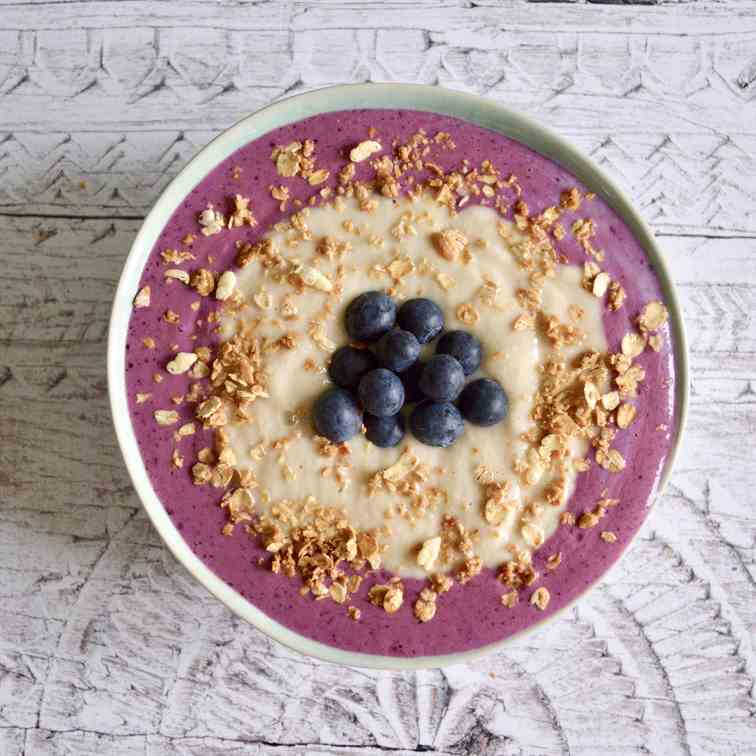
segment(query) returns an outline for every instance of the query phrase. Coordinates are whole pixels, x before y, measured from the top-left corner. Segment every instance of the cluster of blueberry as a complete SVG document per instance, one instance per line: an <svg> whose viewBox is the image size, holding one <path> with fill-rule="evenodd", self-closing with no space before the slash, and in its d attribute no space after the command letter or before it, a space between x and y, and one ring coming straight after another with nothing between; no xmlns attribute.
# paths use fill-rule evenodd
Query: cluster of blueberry
<svg viewBox="0 0 756 756"><path fill-rule="evenodd" d="M316 401L313 410L313 420L318 433L334 442L345 441L357 434L364 422L367 439L380 448L396 446L405 435L405 420L400 411L406 405L415 404L408 419L412 433L423 444L448 448L464 431L463 418L476 425L491 426L503 420L508 410L508 398L498 381L486 378L474 380L464 386L465 379L480 366L482 358L481 344L473 334L460 330L444 332L436 345L436 354L425 362L419 360L422 346L437 338L445 328L442 310L430 299L417 298L406 301L398 310L392 298L380 292L370 291L360 295L349 304L346 313L346 329L352 341L376 344L373 351L347 346L339 348L334 354L329 367L329 377L338 388L327 389Z"/></svg>

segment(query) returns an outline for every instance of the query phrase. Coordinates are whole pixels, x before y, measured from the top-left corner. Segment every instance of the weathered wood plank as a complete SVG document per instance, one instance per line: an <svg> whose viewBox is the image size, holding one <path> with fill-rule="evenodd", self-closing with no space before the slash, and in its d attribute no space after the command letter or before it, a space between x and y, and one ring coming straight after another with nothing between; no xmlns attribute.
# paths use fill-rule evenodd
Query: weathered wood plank
<svg viewBox="0 0 756 756"><path fill-rule="evenodd" d="M180 168L217 133L210 130L175 131L171 130L46 132L3 132L0 121L0 213L19 215L62 215L142 217ZM724 138L720 135L649 133L614 133L586 134L569 127L563 130L573 142L596 160L628 190L649 222L661 233L711 235L756 235L756 136L741 135Z"/></svg>
<svg viewBox="0 0 756 756"><path fill-rule="evenodd" d="M215 4L191 0L107 2L0 0L0 399L0 754L137 756L378 753L501 754L747 754L756 744L753 694L756 632L756 467L750 442L756 429L756 3L697 1L675 7L483 0L269 0ZM240 116L284 94L338 82L401 81L436 83L475 92L530 113L569 137L624 185L656 230L684 306L691 344L691 412L687 435L671 484L628 555L598 590L553 624L478 663L413 674L365 672L324 665L288 652L231 616L169 557L133 493L112 433L106 394L104 350L108 315L117 276L142 218L160 192L197 149Z"/></svg>

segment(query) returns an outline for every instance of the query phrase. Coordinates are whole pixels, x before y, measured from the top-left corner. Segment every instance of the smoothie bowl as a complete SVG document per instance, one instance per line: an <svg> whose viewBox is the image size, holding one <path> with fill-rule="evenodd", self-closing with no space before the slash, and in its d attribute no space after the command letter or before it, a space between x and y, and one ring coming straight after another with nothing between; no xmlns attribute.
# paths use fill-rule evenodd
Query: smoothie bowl
<svg viewBox="0 0 756 756"><path fill-rule="evenodd" d="M551 618L604 576L637 532L670 469L685 420L687 380L684 334L674 292L650 232L621 192L588 160L538 124L478 98L437 88L402 85L364 85L320 90L277 103L238 123L195 157L158 200L134 243L116 294L109 339L109 387L117 435L138 494L165 543L196 578L238 614L289 647L330 661L385 668L437 666L472 658Z"/></svg>

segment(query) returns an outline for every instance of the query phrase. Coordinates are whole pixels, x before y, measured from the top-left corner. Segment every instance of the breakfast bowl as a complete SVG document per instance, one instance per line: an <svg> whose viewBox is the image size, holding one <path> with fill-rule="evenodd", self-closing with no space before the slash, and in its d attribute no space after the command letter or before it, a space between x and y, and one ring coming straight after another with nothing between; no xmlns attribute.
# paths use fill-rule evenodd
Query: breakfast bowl
<svg viewBox="0 0 756 756"><path fill-rule="evenodd" d="M116 434L135 488L155 528L178 560L230 610L288 647L329 662L386 669L435 667L471 660L553 619L605 576L627 549L668 478L684 427L688 382L685 334L674 288L652 233L624 193L591 160L539 123L482 98L436 87L372 83L325 88L279 101L238 122L195 156L160 196L133 243L116 292L107 344L109 393Z"/></svg>

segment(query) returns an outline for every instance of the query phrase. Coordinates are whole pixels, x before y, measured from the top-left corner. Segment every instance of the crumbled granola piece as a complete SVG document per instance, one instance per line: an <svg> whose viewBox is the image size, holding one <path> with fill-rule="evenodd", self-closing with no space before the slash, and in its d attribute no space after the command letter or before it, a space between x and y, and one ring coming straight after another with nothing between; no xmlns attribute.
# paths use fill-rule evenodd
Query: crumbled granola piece
<svg viewBox="0 0 756 756"><path fill-rule="evenodd" d="M164 273L164 278L168 280L178 280L185 284L189 285L190 277L187 271L180 269L167 269Z"/></svg>
<svg viewBox="0 0 756 756"><path fill-rule="evenodd" d="M326 169L318 169L309 174L307 178L308 182L311 186L315 186L323 183L329 178L330 172Z"/></svg>
<svg viewBox="0 0 756 756"><path fill-rule="evenodd" d="M476 308L471 303L465 303L458 306L455 312L456 316L459 320L467 325L473 325L480 320L480 315Z"/></svg>
<svg viewBox="0 0 756 756"><path fill-rule="evenodd" d="M224 301L228 299L233 293L236 287L236 276L233 271L227 270L220 275L215 290L215 297L217 300Z"/></svg>
<svg viewBox="0 0 756 756"><path fill-rule="evenodd" d="M540 527L532 523L525 523L521 529L521 534L526 543L533 548L538 548L545 542L545 533Z"/></svg>
<svg viewBox="0 0 756 756"><path fill-rule="evenodd" d="M663 303L659 301L652 301L645 305L637 321L640 329L642 333L651 333L656 331L664 325L668 318L668 313L667 309Z"/></svg>
<svg viewBox="0 0 756 756"><path fill-rule="evenodd" d="M425 540L417 555L417 563L427 571L432 569L440 553L442 540L440 536L438 536Z"/></svg>
<svg viewBox="0 0 756 756"><path fill-rule="evenodd" d="M464 561L463 565L458 569L456 576L459 583L464 584L468 582L482 571L482 567L483 567L481 558L477 556L472 556Z"/></svg>
<svg viewBox="0 0 756 756"><path fill-rule="evenodd" d="M354 147L350 152L350 159L352 163L357 163L362 162L383 149L382 145L378 142L374 140L365 140Z"/></svg>
<svg viewBox="0 0 756 756"><path fill-rule="evenodd" d="M331 584L329 591L331 599L338 604L343 604L346 600L348 595L346 586L340 582L335 582Z"/></svg>
<svg viewBox="0 0 756 756"><path fill-rule="evenodd" d="M257 221L249 207L250 199L237 194L233 198L234 208L229 218L228 225L229 228L235 228L247 225L252 227L257 225Z"/></svg>
<svg viewBox="0 0 756 756"><path fill-rule="evenodd" d="M424 623L433 619L436 613L437 607L436 601L437 597L437 593L425 587L421 592L413 607L414 615L420 622Z"/></svg>
<svg viewBox="0 0 756 756"><path fill-rule="evenodd" d="M548 557L546 563L546 568L550 571L554 571L559 567L562 562L563 557L562 552L556 552Z"/></svg>
<svg viewBox="0 0 756 756"><path fill-rule="evenodd" d="M150 306L151 298L151 293L150 286L146 286L139 290L139 291L135 297L133 303L135 308L145 308Z"/></svg>
<svg viewBox="0 0 756 756"><path fill-rule="evenodd" d="M333 289L333 284L328 277L315 267L304 265L296 266L293 272L300 278L303 284L315 289L326 292L331 292Z"/></svg>
<svg viewBox="0 0 756 756"><path fill-rule="evenodd" d="M638 356L645 350L646 340L643 336L633 332L629 332L623 336L621 343L621 350L623 354L631 359L633 359Z"/></svg>
<svg viewBox="0 0 756 756"><path fill-rule="evenodd" d="M212 471L208 464L201 462L197 462L192 467L192 476L194 485L203 485L209 482L212 475Z"/></svg>
<svg viewBox="0 0 756 756"><path fill-rule="evenodd" d="M601 397L601 404L603 408L608 411L612 411L618 407L620 403L620 397L618 391L612 391L605 394Z"/></svg>
<svg viewBox="0 0 756 756"><path fill-rule="evenodd" d="M618 427L622 429L628 428L634 420L636 415L636 406L627 403L623 403L617 410L616 422Z"/></svg>
<svg viewBox="0 0 756 756"><path fill-rule="evenodd" d="M586 511L581 514L577 521L578 528L583 529L589 529L595 527L598 523L600 518L595 512Z"/></svg>
<svg viewBox="0 0 756 756"><path fill-rule="evenodd" d="M199 214L198 221L201 227L201 233L205 236L211 236L219 233L225 228L225 219L223 214L213 208L212 204L208 204L207 208Z"/></svg>
<svg viewBox="0 0 756 756"><path fill-rule="evenodd" d="M434 233L432 237L433 244L438 254L447 261L454 262L458 260L468 246L469 242L465 234L457 229L449 228L440 232Z"/></svg>
<svg viewBox="0 0 756 756"><path fill-rule="evenodd" d="M178 375L187 372L197 361L197 355L189 352L178 352L172 360L167 363L166 370L173 375Z"/></svg>
<svg viewBox="0 0 756 756"><path fill-rule="evenodd" d="M611 280L608 274L604 272L600 272L594 279L592 285L592 293L597 297L603 297L609 287Z"/></svg>
<svg viewBox="0 0 756 756"><path fill-rule="evenodd" d="M504 607L509 608L513 608L517 605L519 598L519 594L517 590L513 589L501 595L501 603Z"/></svg>
<svg viewBox="0 0 756 756"><path fill-rule="evenodd" d="M179 418L179 413L174 410L156 410L153 414L156 423L161 426L169 426L178 422Z"/></svg>
<svg viewBox="0 0 756 756"><path fill-rule="evenodd" d="M617 541L617 537L615 533L611 531L602 531L600 535L601 539L607 543L614 543Z"/></svg>
<svg viewBox="0 0 756 756"><path fill-rule="evenodd" d="M361 617L361 610L358 608L353 606L349 606L347 611L350 618L354 621L359 621Z"/></svg>
<svg viewBox="0 0 756 756"><path fill-rule="evenodd" d="M619 310L623 306L626 299L626 291L618 281L614 281L610 284L608 301L610 310L615 311Z"/></svg>
<svg viewBox="0 0 756 756"><path fill-rule="evenodd" d="M530 603L538 608L540 611L544 611L547 607L550 600L550 594L547 588L542 586L535 590L530 599Z"/></svg>
<svg viewBox="0 0 756 756"><path fill-rule="evenodd" d="M435 273L435 280L444 291L447 291L454 287L456 282L452 277L440 271Z"/></svg>
<svg viewBox="0 0 756 756"><path fill-rule="evenodd" d="M198 269L191 275L190 282L191 287L195 289L200 296L209 296L215 288L215 278L212 272L203 268Z"/></svg>
<svg viewBox="0 0 756 756"><path fill-rule="evenodd" d="M579 190L575 187L562 191L560 197L560 206L565 209L573 211L579 209L581 202L581 196Z"/></svg>

